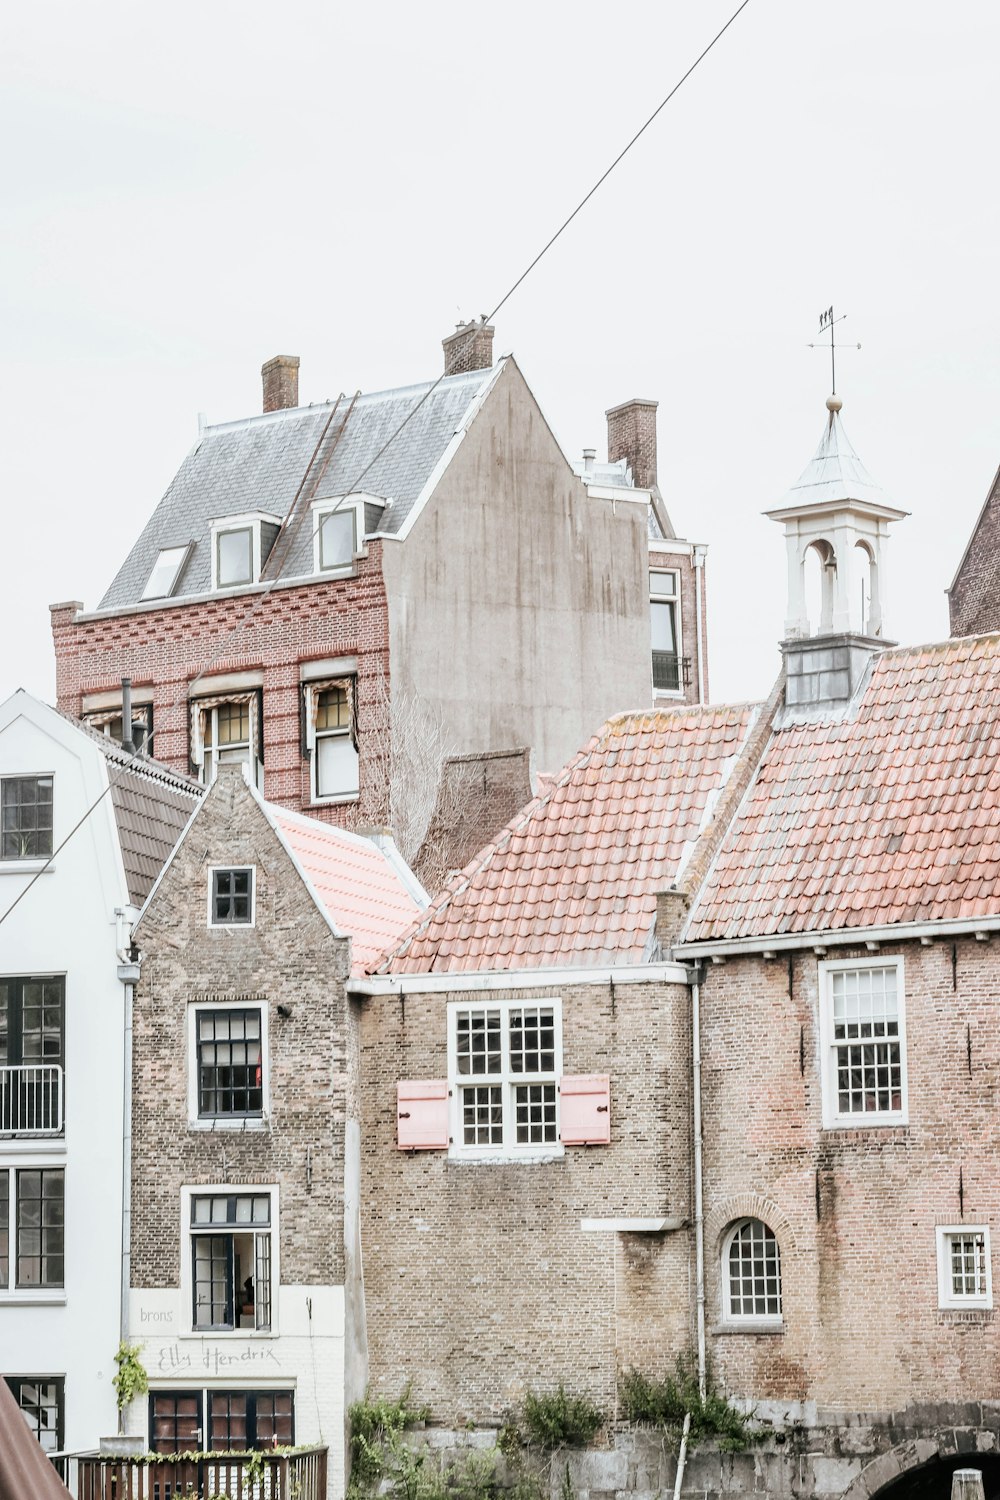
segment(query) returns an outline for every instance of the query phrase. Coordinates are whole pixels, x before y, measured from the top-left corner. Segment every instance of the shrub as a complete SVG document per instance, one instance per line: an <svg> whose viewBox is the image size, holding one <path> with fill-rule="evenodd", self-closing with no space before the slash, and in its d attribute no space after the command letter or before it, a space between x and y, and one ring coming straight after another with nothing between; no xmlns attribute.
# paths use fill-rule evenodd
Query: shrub
<svg viewBox="0 0 1000 1500"><path fill-rule="evenodd" d="M766 1432L754 1423L752 1414L739 1412L716 1387L709 1370L704 1398L700 1393L696 1357L688 1352L677 1356L674 1374L659 1380L652 1379L633 1369L622 1375L619 1385L620 1408L625 1421L662 1428L675 1446L679 1445L685 1414L690 1413L689 1447L693 1449L707 1439L715 1439L721 1451L745 1451L763 1440Z"/></svg>
<svg viewBox="0 0 1000 1500"><path fill-rule="evenodd" d="M531 1392L526 1394L523 1405L523 1423L528 1444L546 1453L567 1446L587 1446L604 1423L604 1413L585 1396L568 1395L561 1383L555 1393L537 1395Z"/></svg>

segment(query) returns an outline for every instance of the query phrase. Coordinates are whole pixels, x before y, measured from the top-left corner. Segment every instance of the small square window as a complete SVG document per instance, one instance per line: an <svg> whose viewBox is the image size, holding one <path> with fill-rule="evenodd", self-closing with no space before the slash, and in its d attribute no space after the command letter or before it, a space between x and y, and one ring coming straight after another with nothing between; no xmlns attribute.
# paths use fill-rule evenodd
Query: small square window
<svg viewBox="0 0 1000 1500"><path fill-rule="evenodd" d="M211 926L252 925L254 917L253 910L254 884L252 867L231 869L217 869L212 871L211 904Z"/></svg>
<svg viewBox="0 0 1000 1500"><path fill-rule="evenodd" d="M989 1229L984 1226L958 1225L937 1227L939 1306L944 1309L992 1308L992 1285Z"/></svg>
<svg viewBox="0 0 1000 1500"><path fill-rule="evenodd" d="M216 540L217 586L221 588L253 582L253 528L247 527L228 531L218 531Z"/></svg>
<svg viewBox="0 0 1000 1500"><path fill-rule="evenodd" d="M49 858L53 851L53 776L0 777L0 859Z"/></svg>

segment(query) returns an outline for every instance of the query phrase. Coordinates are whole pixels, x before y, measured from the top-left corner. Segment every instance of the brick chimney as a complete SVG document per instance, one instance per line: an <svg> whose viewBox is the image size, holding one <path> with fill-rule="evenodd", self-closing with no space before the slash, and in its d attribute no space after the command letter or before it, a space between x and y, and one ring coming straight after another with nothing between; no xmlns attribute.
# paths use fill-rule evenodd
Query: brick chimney
<svg viewBox="0 0 1000 1500"><path fill-rule="evenodd" d="M277 356L264 363L261 370L263 390L263 412L266 413L298 406L298 375L300 360L298 356Z"/></svg>
<svg viewBox="0 0 1000 1500"><path fill-rule="evenodd" d="M484 318L477 322L473 321L456 327L455 331L442 341L445 358L445 375L453 375L491 367L493 363L492 345L495 328L491 325L487 325Z"/></svg>
<svg viewBox="0 0 1000 1500"><path fill-rule="evenodd" d="M634 398L607 411L608 435L608 462L612 463L625 458L632 473L634 486L644 489L652 488L657 482L656 421L657 401Z"/></svg>

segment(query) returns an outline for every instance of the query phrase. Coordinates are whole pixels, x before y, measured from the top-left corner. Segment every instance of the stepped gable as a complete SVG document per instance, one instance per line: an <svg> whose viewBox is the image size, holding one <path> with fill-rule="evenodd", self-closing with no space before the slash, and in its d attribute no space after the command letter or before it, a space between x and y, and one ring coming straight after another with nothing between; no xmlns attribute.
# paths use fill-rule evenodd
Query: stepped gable
<svg viewBox="0 0 1000 1500"><path fill-rule="evenodd" d="M642 963L655 918L657 893L676 881L682 860L710 818L714 801L731 770L754 716L753 707L743 705L627 713L613 717L540 796L535 799L449 883L395 952L386 958L379 971L398 974Z"/></svg>
<svg viewBox="0 0 1000 1500"><path fill-rule="evenodd" d="M992 635L886 651L875 658L868 683L845 717L780 728L772 737L752 788L728 833L693 909L684 936L684 943L856 928L941 919L972 919L1000 912L1000 636Z"/></svg>
<svg viewBox="0 0 1000 1500"><path fill-rule="evenodd" d="M352 973L361 975L396 941L421 911L420 891L396 850L388 853L373 840L262 801L265 813L310 886L314 896L338 932L352 938Z"/></svg>
<svg viewBox="0 0 1000 1500"><path fill-rule="evenodd" d="M99 610L115 610L139 603L160 550L193 544L175 598L211 591L211 521L260 510L282 520L289 511L336 405L323 451L330 456L314 499L333 498L357 491L392 501L379 520L379 530L397 533L477 399L503 366L393 390L358 395L351 408L351 397L304 408L292 408L205 428L177 473L99 605ZM305 576L314 572L311 525L302 524L281 569L281 577ZM347 412L351 411L342 435L334 443L334 436ZM389 441L405 421L397 439Z"/></svg>

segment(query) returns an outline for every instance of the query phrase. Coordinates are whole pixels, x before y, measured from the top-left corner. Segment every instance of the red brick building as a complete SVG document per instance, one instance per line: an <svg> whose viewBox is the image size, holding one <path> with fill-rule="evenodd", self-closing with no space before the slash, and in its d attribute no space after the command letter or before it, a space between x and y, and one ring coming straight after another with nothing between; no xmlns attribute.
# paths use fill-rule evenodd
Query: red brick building
<svg viewBox="0 0 1000 1500"><path fill-rule="evenodd" d="M573 471L511 356L492 364L492 329L472 324L445 340L446 376L423 385L299 407L297 359L279 358L263 366L264 414L204 429L98 606L89 612L76 602L52 606L59 706L105 727L120 719L122 677L131 677L136 714L162 762L210 781L221 760L245 759L270 800L348 827L392 824L407 854L415 853L431 815L442 759L529 747L537 770L554 770L610 711L661 702L700 701L707 693L703 548L676 539L656 482L655 402L630 402L609 412L609 464L596 466L592 453Z"/></svg>

